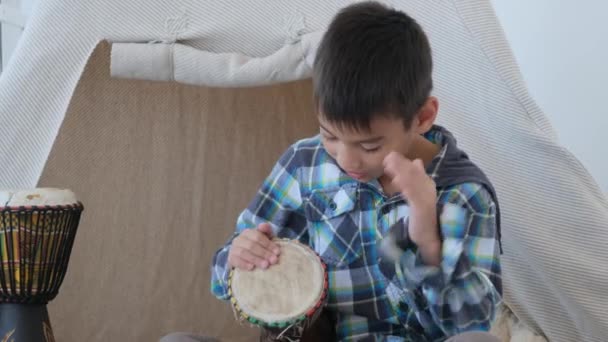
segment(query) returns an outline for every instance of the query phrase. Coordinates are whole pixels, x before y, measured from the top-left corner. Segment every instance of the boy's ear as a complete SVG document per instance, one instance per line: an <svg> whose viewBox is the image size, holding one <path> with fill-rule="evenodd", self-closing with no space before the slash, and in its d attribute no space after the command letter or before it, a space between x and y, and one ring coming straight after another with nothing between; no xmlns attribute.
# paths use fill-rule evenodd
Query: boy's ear
<svg viewBox="0 0 608 342"><path fill-rule="evenodd" d="M435 122L437 116L438 110L438 101L436 97L430 96L425 102L418 112L414 120L412 129L418 134L423 134L429 131L432 127Z"/></svg>

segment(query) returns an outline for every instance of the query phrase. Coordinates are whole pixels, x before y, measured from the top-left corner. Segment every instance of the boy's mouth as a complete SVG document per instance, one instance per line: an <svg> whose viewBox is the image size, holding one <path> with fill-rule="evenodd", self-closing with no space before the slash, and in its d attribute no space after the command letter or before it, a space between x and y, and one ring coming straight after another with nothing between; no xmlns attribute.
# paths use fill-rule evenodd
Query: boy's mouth
<svg viewBox="0 0 608 342"><path fill-rule="evenodd" d="M366 177L366 173L356 172L347 171L347 174L351 177L358 180L364 179Z"/></svg>

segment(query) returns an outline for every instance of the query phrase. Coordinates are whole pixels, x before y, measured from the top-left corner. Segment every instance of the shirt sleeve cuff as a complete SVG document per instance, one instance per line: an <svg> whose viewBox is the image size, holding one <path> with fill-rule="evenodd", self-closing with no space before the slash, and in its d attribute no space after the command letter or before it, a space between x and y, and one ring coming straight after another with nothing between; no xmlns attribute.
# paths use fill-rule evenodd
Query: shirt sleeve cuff
<svg viewBox="0 0 608 342"><path fill-rule="evenodd" d="M438 223L442 241L441 254L441 266L430 266L425 264L419 250L413 243L411 248L403 252L400 258L401 269L403 276L416 286L424 285L436 288L441 287L451 280L463 251L463 246L468 219L468 211L461 206L453 204L445 204L438 207Z"/></svg>
<svg viewBox="0 0 608 342"><path fill-rule="evenodd" d="M217 252L214 257L212 268L213 275L212 276L211 287L212 293L221 299L228 300L228 282L231 269L228 264L228 256L232 241L240 234L235 233L223 247L219 250Z"/></svg>
<svg viewBox="0 0 608 342"><path fill-rule="evenodd" d="M410 284L415 288L423 284L435 287L444 285L444 272L442 272L442 267L436 266L430 266L425 264L419 251L415 250L408 250L403 253L400 259L400 268L404 282Z"/></svg>

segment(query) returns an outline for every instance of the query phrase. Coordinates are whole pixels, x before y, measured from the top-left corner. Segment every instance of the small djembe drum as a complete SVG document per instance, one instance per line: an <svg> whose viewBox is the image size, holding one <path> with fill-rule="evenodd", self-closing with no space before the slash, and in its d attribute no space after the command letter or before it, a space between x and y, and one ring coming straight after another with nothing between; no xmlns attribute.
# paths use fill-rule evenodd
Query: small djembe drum
<svg viewBox="0 0 608 342"><path fill-rule="evenodd" d="M46 305L55 298L65 276L75 236L83 207L72 192L67 190L41 188L27 191L0 191L0 342L41 341L48 342L54 340Z"/></svg>
<svg viewBox="0 0 608 342"><path fill-rule="evenodd" d="M252 271L233 269L230 274L229 283L229 293L232 306L239 321L262 327L272 334L272 340L281 341L298 341L319 316L327 301L328 280L326 267L318 255L309 247L294 240L276 239L275 242L280 246L281 250L278 263L266 269L256 269Z"/></svg>

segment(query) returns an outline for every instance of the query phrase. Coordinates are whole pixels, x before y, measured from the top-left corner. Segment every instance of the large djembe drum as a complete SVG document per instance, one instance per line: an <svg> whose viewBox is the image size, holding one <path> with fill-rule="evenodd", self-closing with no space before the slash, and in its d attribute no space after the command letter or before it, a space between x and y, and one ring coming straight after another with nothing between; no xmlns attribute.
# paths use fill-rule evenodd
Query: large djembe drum
<svg viewBox="0 0 608 342"><path fill-rule="evenodd" d="M0 191L0 342L41 341L48 342L54 340L46 306L48 302L55 298L65 276L76 232L83 207L70 190L43 188L23 191Z"/></svg>

